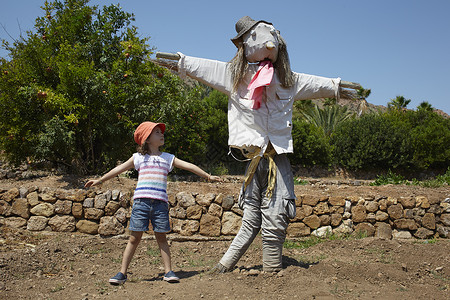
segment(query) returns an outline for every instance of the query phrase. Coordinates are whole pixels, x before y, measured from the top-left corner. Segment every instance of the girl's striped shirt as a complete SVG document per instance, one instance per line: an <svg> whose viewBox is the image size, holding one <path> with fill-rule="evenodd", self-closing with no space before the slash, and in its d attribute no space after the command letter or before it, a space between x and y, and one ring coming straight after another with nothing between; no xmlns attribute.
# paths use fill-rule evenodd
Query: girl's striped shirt
<svg viewBox="0 0 450 300"><path fill-rule="evenodd" d="M137 185L134 194L133 199L142 198L148 198L160 200L168 202L167 187L167 175L173 168L173 161L175 156L164 151L160 156L136 153L133 155L135 169L139 172Z"/></svg>

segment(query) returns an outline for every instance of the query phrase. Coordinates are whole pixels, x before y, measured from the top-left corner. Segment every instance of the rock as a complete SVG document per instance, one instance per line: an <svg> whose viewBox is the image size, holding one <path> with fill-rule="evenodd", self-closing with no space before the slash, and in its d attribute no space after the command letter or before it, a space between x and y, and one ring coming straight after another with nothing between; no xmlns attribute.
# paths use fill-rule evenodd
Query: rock
<svg viewBox="0 0 450 300"><path fill-rule="evenodd" d="M94 208L88 208L84 209L84 216L86 219L93 220L98 220L104 215L104 211L100 209Z"/></svg>
<svg viewBox="0 0 450 300"><path fill-rule="evenodd" d="M29 193L26 197L30 206L33 207L39 204L39 197L37 192L36 191L32 191L34 192Z"/></svg>
<svg viewBox="0 0 450 300"><path fill-rule="evenodd" d="M351 211L352 215L352 221L356 223L362 222L366 220L367 215L365 206L361 205L356 205L358 206L353 207Z"/></svg>
<svg viewBox="0 0 450 300"><path fill-rule="evenodd" d="M326 237L330 235L331 235L332 231L332 227L330 226L325 226L317 229L312 232L311 235L322 238Z"/></svg>
<svg viewBox="0 0 450 300"><path fill-rule="evenodd" d="M12 214L14 214L23 218L27 219L30 217L29 204L27 199L21 198L17 198L12 204L11 209Z"/></svg>
<svg viewBox="0 0 450 300"><path fill-rule="evenodd" d="M442 213L450 213L450 203L442 202L441 204L440 202L440 206L442 209Z"/></svg>
<svg viewBox="0 0 450 300"><path fill-rule="evenodd" d="M224 235L236 235L238 232L241 226L242 222L242 218L234 213L229 211L227 211L223 213L221 227L221 233Z"/></svg>
<svg viewBox="0 0 450 300"><path fill-rule="evenodd" d="M101 235L107 236L112 235L116 235L121 234L125 232L125 229L123 225L113 216L105 216L100 219L100 223L98 229L98 233Z"/></svg>
<svg viewBox="0 0 450 300"><path fill-rule="evenodd" d="M438 215L442 213L442 207L441 209L440 205L434 204L436 205L431 205L429 209L427 211L428 213L432 213L436 215Z"/></svg>
<svg viewBox="0 0 450 300"><path fill-rule="evenodd" d="M342 219L342 215L337 213L333 213L331 216L331 226L335 227L340 225L339 224L341 223Z"/></svg>
<svg viewBox="0 0 450 300"><path fill-rule="evenodd" d="M62 232L70 232L75 231L76 225L75 218L72 216L54 216L48 221L48 225L51 227L53 231Z"/></svg>
<svg viewBox="0 0 450 300"><path fill-rule="evenodd" d="M243 210L239 208L239 207L238 203L235 203L231 209L231 211L238 215L242 217L243 215Z"/></svg>
<svg viewBox="0 0 450 300"><path fill-rule="evenodd" d="M394 204L390 206L389 206L387 210L388 213L391 219L395 220L398 219L403 218L403 208L401 204Z"/></svg>
<svg viewBox="0 0 450 300"><path fill-rule="evenodd" d="M420 207L421 208L426 209L430 207L430 203L427 197L423 196L417 196L415 199L416 204L415 205L416 207Z"/></svg>
<svg viewBox="0 0 450 300"><path fill-rule="evenodd" d="M177 201L176 196L170 193L168 195L168 202L170 207L175 207L177 203Z"/></svg>
<svg viewBox="0 0 450 300"><path fill-rule="evenodd" d="M94 198L86 198L83 202L83 207L88 208L93 208L94 206Z"/></svg>
<svg viewBox="0 0 450 300"><path fill-rule="evenodd" d="M169 213L170 217L181 219L185 219L187 215L186 209L183 208L179 206L177 206L169 209ZM198 205L193 205L195 206L188 207L188 210L190 207L192 211L192 207L196 207Z"/></svg>
<svg viewBox="0 0 450 300"><path fill-rule="evenodd" d="M201 218L200 223L200 231L199 231L201 235L210 236L220 236L221 228L221 222L219 218L208 214L204 214Z"/></svg>
<svg viewBox="0 0 450 300"><path fill-rule="evenodd" d="M176 195L176 199L180 207L185 208L195 205L196 203L195 199L191 193L184 192L180 192Z"/></svg>
<svg viewBox="0 0 450 300"><path fill-rule="evenodd" d="M385 212L381 211L377 211L375 215L375 220L380 222L385 221L389 218L389 215Z"/></svg>
<svg viewBox="0 0 450 300"><path fill-rule="evenodd" d="M8 217L12 215L12 206L7 202L3 200L0 200L0 215Z"/></svg>
<svg viewBox="0 0 450 300"><path fill-rule="evenodd" d="M232 195L228 195L224 197L222 201L222 205L221 205L224 210L230 210L233 206L235 202L235 200L233 196Z"/></svg>
<svg viewBox="0 0 450 300"><path fill-rule="evenodd" d="M31 216L27 223L27 230L34 231L41 231L45 229L48 223L48 218L41 216Z"/></svg>
<svg viewBox="0 0 450 300"><path fill-rule="evenodd" d="M422 226L428 229L434 230L436 228L436 224L435 215L431 213L427 213L423 216L422 221Z"/></svg>
<svg viewBox="0 0 450 300"><path fill-rule="evenodd" d="M52 216L54 213L54 207L52 204L48 203L42 203L37 205L30 210L31 214L39 216L43 216L48 217Z"/></svg>
<svg viewBox="0 0 450 300"><path fill-rule="evenodd" d="M402 204L403 208L412 208L416 207L416 199L411 197L400 197L399 202Z"/></svg>
<svg viewBox="0 0 450 300"><path fill-rule="evenodd" d="M119 197L119 203L121 207L126 208L130 206L131 199L132 195L130 192L127 192L123 194Z"/></svg>
<svg viewBox="0 0 450 300"><path fill-rule="evenodd" d="M383 212L387 210L388 206L388 202L387 199L381 199L378 201L379 209L379 210L383 211Z"/></svg>
<svg viewBox="0 0 450 300"><path fill-rule="evenodd" d="M319 202L313 209L313 210L316 215L320 215L329 213L330 211L327 203L325 202Z"/></svg>
<svg viewBox="0 0 450 300"><path fill-rule="evenodd" d="M121 191L116 189L115 189L111 191L111 200L116 201L118 201L121 195Z"/></svg>
<svg viewBox="0 0 450 300"><path fill-rule="evenodd" d="M10 202L14 200L13 199L17 198L20 194L19 190L16 188L12 188L0 196L1 197L0 199L6 201L6 202Z"/></svg>
<svg viewBox="0 0 450 300"><path fill-rule="evenodd" d="M4 219L4 226L16 228L21 228L27 225L27 220L23 218L19 217L10 217Z"/></svg>
<svg viewBox="0 0 450 300"><path fill-rule="evenodd" d="M320 215L319 217L321 224L320 226L327 226L331 224L331 219L330 215L328 215L322 214L324 215Z"/></svg>
<svg viewBox="0 0 450 300"><path fill-rule="evenodd" d="M363 205L365 206L367 211L372 213L377 211L378 209L378 203L375 201L368 201Z"/></svg>
<svg viewBox="0 0 450 300"><path fill-rule="evenodd" d="M392 229L390 225L386 223L383 223L379 222L381 223L376 223L375 228L376 228L375 233L375 237L383 239L391 239L392 237Z"/></svg>
<svg viewBox="0 0 450 300"><path fill-rule="evenodd" d="M375 234L375 228L372 224L368 223L361 223L357 224L354 230L354 233L352 234L362 234L368 237L374 236Z"/></svg>
<svg viewBox="0 0 450 300"><path fill-rule="evenodd" d="M75 202L83 202L87 196L88 195L88 191L79 189L74 191L70 194L66 196L66 199Z"/></svg>
<svg viewBox="0 0 450 300"><path fill-rule="evenodd" d="M81 203L73 203L72 206L72 214L74 217L79 219L83 217L83 207Z"/></svg>
<svg viewBox="0 0 450 300"><path fill-rule="evenodd" d="M414 233L414 236L420 239L426 239L431 238L434 234L434 232L428 229L421 227Z"/></svg>
<svg viewBox="0 0 450 300"><path fill-rule="evenodd" d="M76 223L76 227L79 232L90 234L97 234L98 232L99 224L96 223L88 220L81 220Z"/></svg>
<svg viewBox="0 0 450 300"><path fill-rule="evenodd" d="M351 219L345 219L347 220L343 220L341 226L340 224L337 228L333 229L333 233L339 235L347 235L352 233L353 231L352 226L353 228L353 223Z"/></svg>
<svg viewBox="0 0 450 300"><path fill-rule="evenodd" d="M311 206L307 205L304 205L300 207L296 207L296 215L294 219L292 219L293 222L302 220L306 217L311 215L313 211L313 209Z"/></svg>
<svg viewBox="0 0 450 300"><path fill-rule="evenodd" d="M437 232L441 238L442 237L445 238L449 238L450 236L450 227L440 226L442 225L437 225Z"/></svg>
<svg viewBox="0 0 450 300"><path fill-rule="evenodd" d="M418 227L414 220L410 219L398 219L394 221L394 227L398 229L405 229L412 230L416 230Z"/></svg>
<svg viewBox="0 0 450 300"><path fill-rule="evenodd" d="M117 210L118 210L120 206L119 202L115 201L109 201L106 206L105 209L105 215L110 216L114 215Z"/></svg>
<svg viewBox="0 0 450 300"><path fill-rule="evenodd" d="M28 194L30 192L28 188L24 187L20 187L19 190L19 197L22 198L26 198L26 197Z"/></svg>
<svg viewBox="0 0 450 300"><path fill-rule="evenodd" d="M199 221L195 220L181 220L180 224L180 228L179 233L182 235L187 236L191 236L198 232L200 225Z"/></svg>
<svg viewBox="0 0 450 300"><path fill-rule="evenodd" d="M224 194L222 193L220 193L215 197L214 202L215 203L219 205L222 205L223 200L224 196Z"/></svg>
<svg viewBox="0 0 450 300"><path fill-rule="evenodd" d="M330 198L329 196L328 202L333 206L345 206L346 202L345 197L335 196L331 196Z"/></svg>
<svg viewBox="0 0 450 300"><path fill-rule="evenodd" d="M305 217L303 220L303 221L306 225L312 229L314 229L319 228L320 224L321 224L320 219L317 215L310 215L312 216Z"/></svg>
<svg viewBox="0 0 450 300"><path fill-rule="evenodd" d="M412 237L411 233L409 231L405 230L398 231L394 229L392 235L394 239L411 239Z"/></svg>
<svg viewBox="0 0 450 300"><path fill-rule="evenodd" d="M195 206L191 206L186 209L185 217L184 218L192 219L193 220L200 220L203 211L202 207L198 205L193 205Z"/></svg>
<svg viewBox="0 0 450 300"><path fill-rule="evenodd" d="M287 235L293 237L301 237L310 235L311 231L311 229L303 223L301 222L297 222L293 223L290 223L288 226L287 231Z"/></svg>
<svg viewBox="0 0 450 300"><path fill-rule="evenodd" d="M351 213L349 212L351 212L351 208L352 204L351 201L346 200L346 202L344 208L344 213L347 212Z"/></svg>
<svg viewBox="0 0 450 300"><path fill-rule="evenodd" d="M107 201L107 195L105 192L104 194L96 195L94 199L94 208L100 209L104 209L106 205Z"/></svg>
<svg viewBox="0 0 450 300"><path fill-rule="evenodd" d="M196 201L199 205L207 207L211 205L215 198L215 194L211 193L206 193L208 194L202 195L201 194L196 197Z"/></svg>
<svg viewBox="0 0 450 300"><path fill-rule="evenodd" d="M222 217L223 209L221 206L215 203L212 203L209 207L208 212L209 214L220 218Z"/></svg>
<svg viewBox="0 0 450 300"><path fill-rule="evenodd" d="M440 221L443 225L448 226L450 226L450 214L442 214L440 217Z"/></svg>
<svg viewBox="0 0 450 300"><path fill-rule="evenodd" d="M54 205L56 215L57 214L63 214L67 215L71 214L72 210L72 201L67 200L63 201L58 199Z"/></svg>
<svg viewBox="0 0 450 300"><path fill-rule="evenodd" d="M127 219L127 212L125 208L121 207L116 211L116 213L114 215L119 222L123 224L126 223Z"/></svg>
<svg viewBox="0 0 450 300"><path fill-rule="evenodd" d="M51 203L55 203L57 199L54 194L54 192L53 192L47 191L49 192L45 192L41 194L40 195L40 199L45 202Z"/></svg>
<svg viewBox="0 0 450 300"><path fill-rule="evenodd" d="M302 198L302 205L308 205L313 207L316 206L320 199L321 198L311 195L303 195Z"/></svg>

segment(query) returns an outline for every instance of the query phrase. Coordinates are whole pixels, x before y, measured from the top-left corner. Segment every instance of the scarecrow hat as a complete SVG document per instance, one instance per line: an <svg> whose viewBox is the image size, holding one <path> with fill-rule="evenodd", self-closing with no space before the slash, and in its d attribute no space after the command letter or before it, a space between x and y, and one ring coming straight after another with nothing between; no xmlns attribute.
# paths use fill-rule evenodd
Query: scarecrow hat
<svg viewBox="0 0 450 300"><path fill-rule="evenodd" d="M164 123L156 123L147 121L140 124L135 131L134 136L135 142L139 145L143 145L144 143L152 132L155 127L158 126L161 128L162 133L164 133L166 127Z"/></svg>
<svg viewBox="0 0 450 300"><path fill-rule="evenodd" d="M236 31L238 34L233 38L230 40L235 44L237 48L239 44L238 42L239 38L240 38L255 25L262 22L270 25L274 25L271 23L263 20L257 21L253 20L252 18L248 16L243 16L245 17L240 18L235 25Z"/></svg>

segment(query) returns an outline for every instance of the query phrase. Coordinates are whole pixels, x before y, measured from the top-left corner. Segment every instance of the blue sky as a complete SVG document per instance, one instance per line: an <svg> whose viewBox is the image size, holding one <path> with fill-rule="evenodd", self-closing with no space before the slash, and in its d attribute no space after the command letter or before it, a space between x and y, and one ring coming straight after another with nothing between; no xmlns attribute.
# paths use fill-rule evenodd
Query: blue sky
<svg viewBox="0 0 450 300"><path fill-rule="evenodd" d="M450 97L446 88L450 86L450 0L379 0L375 1L357 0L343 0L239 1L184 0L160 1L142 0L104 1L92 0L91 5L119 4L125 11L134 13L139 33L144 37L150 37L149 44L164 52L180 51L187 55L227 61L233 57L236 50L230 39L236 35L234 24L241 16L248 15L254 19L272 22L287 42L292 69L297 72L330 77L340 77L344 80L358 82L364 87L372 89L372 93L367 100L375 105L385 105L399 94L412 100L408 108L415 108L421 101L428 101L432 106L450 114ZM44 0L14 0L1 3L0 22L12 37L17 38L21 31L33 30L34 20L44 13L40 8ZM0 38L12 41L4 29L0 27ZM0 56L6 57L7 53L1 48Z"/></svg>

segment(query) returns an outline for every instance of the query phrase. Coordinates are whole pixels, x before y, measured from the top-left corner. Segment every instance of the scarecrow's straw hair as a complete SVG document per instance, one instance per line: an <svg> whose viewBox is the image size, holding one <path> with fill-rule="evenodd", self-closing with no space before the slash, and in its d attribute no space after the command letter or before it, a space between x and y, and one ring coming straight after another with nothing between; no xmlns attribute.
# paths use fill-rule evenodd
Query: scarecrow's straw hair
<svg viewBox="0 0 450 300"><path fill-rule="evenodd" d="M285 87L290 87L294 85L294 75L292 71L291 71L289 58L285 41L278 32L279 49L278 47L278 56L276 62L273 63L275 70L281 83ZM238 43L238 49L236 54L233 59L229 63L229 69L231 73L233 82L233 90L236 91L239 84L243 79L248 68L248 62L245 57L244 50L244 46L241 37Z"/></svg>

